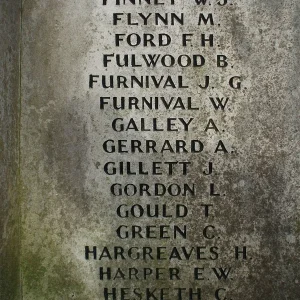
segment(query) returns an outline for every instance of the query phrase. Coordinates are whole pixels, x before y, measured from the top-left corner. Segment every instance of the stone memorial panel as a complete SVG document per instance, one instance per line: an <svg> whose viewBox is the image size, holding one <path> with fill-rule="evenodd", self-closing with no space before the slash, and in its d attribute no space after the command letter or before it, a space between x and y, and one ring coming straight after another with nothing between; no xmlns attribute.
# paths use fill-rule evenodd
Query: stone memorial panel
<svg viewBox="0 0 300 300"><path fill-rule="evenodd" d="M22 2L20 52L21 63L20 74L21 85L18 127L20 144L6 144L18 151L20 167L14 178L19 183L16 213L20 219L20 242L7 245L3 255L11 248L19 247L19 268L22 299L143 300L223 300L300 299L299 212L299 111L300 106L299 73L300 34L299 23L300 4L295 0L286 1L272 0L92 0L88 1L28 0Z"/></svg>

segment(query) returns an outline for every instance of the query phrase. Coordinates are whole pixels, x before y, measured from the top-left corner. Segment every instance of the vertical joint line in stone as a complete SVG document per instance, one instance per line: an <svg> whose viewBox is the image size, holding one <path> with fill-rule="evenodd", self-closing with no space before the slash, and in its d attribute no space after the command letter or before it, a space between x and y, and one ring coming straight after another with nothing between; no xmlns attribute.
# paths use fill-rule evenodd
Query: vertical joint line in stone
<svg viewBox="0 0 300 300"><path fill-rule="evenodd" d="M20 1L19 6L20 22L19 35L19 100L18 119L18 123L17 127L18 133L18 170L17 179L18 191L17 195L18 199L17 203L18 209L18 227L19 233L18 231L19 243L19 279L20 299L23 299L23 290L22 286L23 282L22 273L22 249L21 245L22 237L21 239L22 232L21 228L22 220L22 196L21 189L22 191L21 170L21 125L22 103L22 44L23 40L22 36L23 30L23 0L18 0Z"/></svg>

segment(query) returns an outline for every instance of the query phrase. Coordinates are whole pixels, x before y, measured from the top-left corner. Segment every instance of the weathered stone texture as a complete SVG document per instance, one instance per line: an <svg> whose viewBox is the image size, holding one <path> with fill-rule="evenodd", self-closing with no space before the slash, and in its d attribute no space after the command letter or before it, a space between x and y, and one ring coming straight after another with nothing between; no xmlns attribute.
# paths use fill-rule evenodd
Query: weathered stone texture
<svg viewBox="0 0 300 300"><path fill-rule="evenodd" d="M20 281L20 266L19 227L20 210L18 198L19 147L18 143L19 129L19 116L20 112L19 101L19 65L20 23L20 1L10 0L4 0L0 2L0 166L0 270L0 299L19 299Z"/></svg>
<svg viewBox="0 0 300 300"><path fill-rule="evenodd" d="M222 249L221 258L216 262L179 262L184 274L182 281L175 284L184 287L204 287L203 299L210 300L216 287L227 287L230 291L230 299L258 300L262 299L283 300L297 300L300 294L299 219L299 103L300 8L297 0L234 1L234 5L223 8L216 6L203 8L204 11L214 11L222 26L211 29L220 39L219 51L227 55L234 67L229 70L221 70L212 65L203 69L179 68L150 70L146 68L137 69L142 74L182 74L192 82L207 73L214 73L221 81L214 91L188 90L189 94L200 103L201 110L196 112L136 111L99 111L99 94L114 96L147 94L144 90L88 90L88 74L133 74L132 69L124 70L116 67L102 68L102 53L148 53L163 52L180 55L186 50L179 47L180 34L185 31L195 31L195 26L161 28L156 26L138 27L135 32L155 32L167 31L176 37L174 44L166 49L134 49L123 47L116 50L113 44L114 27L108 25L115 7L111 6L104 7L97 1L24 0L22 55L22 126L21 136L22 212L22 246L23 300L48 299L103 299L101 292L104 286L159 287L173 287L173 282L137 281L99 282L98 267L102 265L116 267L132 264L141 268L142 262L109 262L85 261L84 246L129 246L178 246L213 245L198 235L206 221L202 216L199 205L207 200L207 191L200 189L209 185L211 179L202 177L202 165L213 159L219 174L214 180L228 195L217 202L216 216L211 221L220 231L220 239L214 243ZM110 126L112 118L139 118L146 116L164 119L168 116L177 117L195 117L195 122L192 133L180 132L167 137L171 140L195 137L212 142L221 138L237 152L223 157L213 155L211 146L202 155L169 155L168 160L191 159L195 167L186 179L179 176L154 178L140 176L129 181L153 183L183 181L196 182L201 193L195 199L167 197L163 199L142 197L116 199L109 193L109 184L115 181L129 182L125 176L110 177L102 173L103 164L110 160L154 161L166 159L162 154L111 155L103 153L102 144L105 139L138 138L164 140L166 136L150 132L138 134L113 133ZM129 203L166 203L170 206L177 203L186 203L191 213L187 222L192 230L188 240L164 241L121 241L116 238L115 230L122 221L116 217L115 210L122 201ZM225 78L231 75L243 75L243 92L225 91L232 99L231 110L222 115L214 112L206 101L211 94L215 96L224 93ZM187 274L197 265L210 269L217 266L233 266L235 273L232 281L219 284L211 274L205 282L193 282ZM170 12L183 10L187 19L194 19L198 12L189 0L181 0L177 7L155 6L124 8L124 11ZM231 252L237 246L248 245L252 261L235 262ZM202 130L211 115L225 132L216 134L207 134ZM147 95L184 95L188 92L148 89ZM193 51L213 59L216 53L194 45ZM140 225L170 222L162 219L151 221L144 219L131 221ZM147 266L177 267L175 262L153 262ZM117 27L118 32L132 32L133 28ZM205 26L198 31L206 32Z"/></svg>

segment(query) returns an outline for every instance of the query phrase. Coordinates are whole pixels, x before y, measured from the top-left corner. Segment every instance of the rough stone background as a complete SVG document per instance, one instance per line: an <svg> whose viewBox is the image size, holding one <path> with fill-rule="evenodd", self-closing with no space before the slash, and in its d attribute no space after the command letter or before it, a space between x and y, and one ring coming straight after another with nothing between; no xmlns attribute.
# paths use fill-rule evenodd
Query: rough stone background
<svg viewBox="0 0 300 300"><path fill-rule="evenodd" d="M20 207L18 199L19 147L19 115L20 111L19 98L19 80L20 28L20 1L10 0L0 1L0 103L0 203L0 299L19 299L20 295L20 251L19 243L20 231L19 218Z"/></svg>
<svg viewBox="0 0 300 300"><path fill-rule="evenodd" d="M22 243L21 247L22 297L27 300L44 299L103 299L101 292L103 286L172 287L173 282L131 282L105 283L98 280L99 261L84 261L84 246L149 245L149 241L119 241L114 232L120 222L114 211L121 201L129 203L166 203L171 207L177 203L185 203L191 211L187 221L192 230L188 240L165 242L166 247L176 246L217 245L223 250L219 261L179 263L185 273L198 264L206 268L232 266L235 271L233 281L218 283L209 272L209 281L197 283L185 276L178 286L203 288L203 299L210 300L216 287L226 287L230 291L228 299L266 300L298 299L300 294L299 247L300 222L299 217L299 43L300 32L299 23L300 4L295 0L236 1L234 5L222 9L215 5L200 10L214 12L222 26L208 29L220 38L220 51L231 59L233 69L221 71L211 64L201 70L189 68L183 71L179 68L150 70L154 74L181 74L193 82L200 76L213 73L219 82L214 91L188 90L194 99L200 102L200 112L171 112L100 111L97 100L103 90L88 90L88 74L132 74L132 69L109 68L105 71L101 66L102 53L133 51L129 46L116 50L113 46L113 29L110 23L111 13L116 10L113 6L102 7L98 1L23 0L21 143L21 178L20 199L22 203ZM166 158L161 155L110 155L102 153L102 142L113 135L110 125L112 118L145 117L196 117L192 133L168 134L169 140L198 138L208 142L211 146L200 156L169 155L168 159L189 159L193 161L193 172L184 181L197 183L200 194L195 198L142 198L116 199L109 194L109 185L113 182L128 182L129 178L105 176L100 168L107 160L161 160ZM6 65L11 78L8 91L3 84L1 92L1 123L4 129L0 146L4 144L4 174L0 177L4 182L1 221L3 245L1 255L14 271L7 274L17 274L18 259L14 257L10 245L16 245L17 203L15 198L17 171L17 153L6 149L17 149L18 110L18 57L17 52L6 50L3 71ZM212 159L220 173L214 180L228 195L217 203L216 216L208 221L220 230L220 240L209 244L198 234L206 223L198 207L208 199L206 188L212 179L201 177L202 166ZM157 26L135 29L136 32L150 31L157 32L167 31L175 37L174 44L166 49L140 49L141 53L166 53L181 54L186 50L179 47L179 35L185 31L196 31L193 25L184 27L164 28ZM162 12L183 11L191 20L200 12L190 2L181 0L177 6L122 7L118 10L134 12ZM18 27L17 4L12 11L13 2L3 1L0 13L6 16L11 12L15 16L6 20L14 50L18 43ZM213 95L226 94L232 97L231 110L224 114L214 113L207 98ZM224 88L225 77L243 74L245 91L237 93ZM234 262L231 249L237 245L247 245L252 257L251 262ZM237 149L238 154L223 156L212 154L212 145L218 139L224 140L230 149ZM187 91L134 90L127 95L157 95L184 96ZM202 130L211 116L225 132L220 134L207 134ZM175 182L183 179L176 175L172 178L133 178L131 182ZM163 135L153 133L131 134L130 138L166 139ZM216 53L196 46L188 53L200 53L212 59ZM18 279L1 280L1 287L10 286L11 290L17 291ZM129 265L133 262L114 262L103 265L115 267ZM105 91L105 95L125 95L123 90ZM115 134L114 139L127 138L128 133ZM133 30L119 25L115 30L124 32ZM134 224L156 223L144 218ZM162 246L162 241L151 241L151 246ZM140 68L140 74L148 74L150 69ZM208 32L207 28L199 28L200 33ZM163 266L176 266L175 261ZM157 219L157 224L167 222ZM152 262L153 267L161 263Z"/></svg>

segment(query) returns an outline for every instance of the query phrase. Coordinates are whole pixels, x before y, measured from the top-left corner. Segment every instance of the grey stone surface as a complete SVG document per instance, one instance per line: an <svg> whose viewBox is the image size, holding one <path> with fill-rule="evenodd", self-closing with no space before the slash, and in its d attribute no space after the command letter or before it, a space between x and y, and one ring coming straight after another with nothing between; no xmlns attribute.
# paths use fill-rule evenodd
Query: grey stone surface
<svg viewBox="0 0 300 300"><path fill-rule="evenodd" d="M19 299L20 273L20 249L19 245L20 237L19 228L20 208L18 199L19 145L18 147L19 127L19 60L20 28L20 1L4 0L0 2L0 83L0 186L0 299Z"/></svg>
<svg viewBox="0 0 300 300"><path fill-rule="evenodd" d="M177 1L177 6L102 6L100 1L26 0L23 4L21 172L22 186L22 257L23 299L104 299L103 288L177 288L202 288L202 300L212 300L217 288L227 289L227 299L237 300L282 299L296 300L300 296L299 249L299 39L299 5L297 1L232 1L233 5L222 7L215 5L197 8L192 1ZM119 68L111 64L106 70L102 65L102 53L171 53L176 56L185 53L204 55L209 62L204 68L136 68L135 75L183 75L192 85L188 90L154 89L103 90L98 86L90 90L88 86L88 74L120 74L128 76L133 74L132 68ZM204 260L154 260L150 262L126 260L85 260L83 248L87 246L105 247L166 247L168 252L173 247L219 247L218 260L209 259L211 253L206 248ZM200 139L206 146L202 154L104 154L102 143L108 139L153 139L161 143L166 139L173 142L177 139ZM199 111L169 111L99 110L99 96L188 96L200 107ZM108 161L166 161L187 160L193 162L191 171L186 177L177 172L172 176L109 176L103 173L103 165ZM130 183L196 183L197 197L113 197L108 189L113 182ZM190 132L163 133L147 132L138 133L112 132L111 120L119 118L194 118ZM111 26L111 14L115 12L184 12L187 22L184 26L140 26L136 28L120 25L115 27ZM124 268L181 268L181 281L131 280L99 281L99 267ZM190 214L183 220L160 218L153 220L148 218L122 220L116 216L116 209L121 203L134 204L166 204L171 211L176 204L186 204ZM147 226L164 224L188 226L188 239L164 240L135 239L119 240L115 231L120 224ZM114 47L114 32L134 32L170 33L174 38L172 45L166 48ZM201 48L198 44L184 50L180 45L180 35L185 32L215 34L220 45L219 49ZM213 12L221 26L195 28L194 22L199 11ZM208 97L226 95L231 98L230 109L224 113L213 110ZM216 53L227 55L233 68L221 70L214 65ZM227 78L240 74L243 79L243 90L235 91L228 88ZM209 199L208 188L212 181L227 195L218 200ZM232 268L231 280L219 281L214 274L213 268ZM206 225L216 226L219 238L209 241L203 238L202 231ZM205 75L211 75L216 89L201 90L196 84ZM247 246L249 252L248 261L234 260L235 246ZM212 160L218 173L213 178L202 176L202 169ZM218 133L203 131L209 118L213 118L222 131ZM231 153L225 155L213 153L217 142L222 139ZM203 281L193 281L191 274L194 267L205 268ZM213 215L207 219L203 216L201 204L214 204Z"/></svg>

